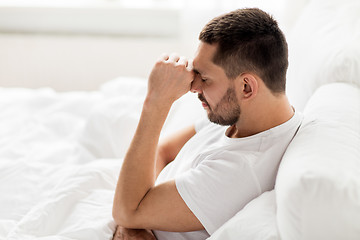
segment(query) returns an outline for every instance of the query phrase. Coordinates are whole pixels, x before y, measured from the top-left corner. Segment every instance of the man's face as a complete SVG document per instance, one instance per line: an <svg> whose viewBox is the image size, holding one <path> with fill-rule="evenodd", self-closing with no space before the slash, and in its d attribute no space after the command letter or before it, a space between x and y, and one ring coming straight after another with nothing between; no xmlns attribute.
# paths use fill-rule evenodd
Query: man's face
<svg viewBox="0 0 360 240"><path fill-rule="evenodd" d="M212 45L201 42L194 60L193 64L196 75L195 79L192 84L191 91L198 93L198 96L207 112L210 121L221 125L234 125L238 120L241 113L235 88L234 81L228 79L224 71L220 66L216 65L212 62L213 57L216 51L216 45Z"/></svg>

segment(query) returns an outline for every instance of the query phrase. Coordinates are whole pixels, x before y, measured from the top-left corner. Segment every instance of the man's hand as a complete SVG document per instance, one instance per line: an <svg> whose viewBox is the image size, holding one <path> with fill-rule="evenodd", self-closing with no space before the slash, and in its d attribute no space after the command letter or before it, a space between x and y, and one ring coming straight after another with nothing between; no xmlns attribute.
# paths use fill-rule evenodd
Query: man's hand
<svg viewBox="0 0 360 240"><path fill-rule="evenodd" d="M172 104L172 103L190 90L191 84L194 78L194 74L192 70L192 61L187 60L185 57L180 57L174 54L169 56L165 55L159 60L155 64L149 77L148 92L148 98L151 101L155 101L156 104L163 103L167 103Z"/></svg>
<svg viewBox="0 0 360 240"><path fill-rule="evenodd" d="M132 229L124 228L118 225L116 231L113 236L113 240L156 240L155 236L154 235L150 230L140 229Z"/></svg>

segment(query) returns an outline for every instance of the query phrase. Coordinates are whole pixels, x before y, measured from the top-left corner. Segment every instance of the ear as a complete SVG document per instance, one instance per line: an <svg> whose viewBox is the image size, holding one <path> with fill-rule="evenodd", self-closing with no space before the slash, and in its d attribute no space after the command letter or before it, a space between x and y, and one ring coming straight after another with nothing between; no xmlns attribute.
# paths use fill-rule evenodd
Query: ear
<svg viewBox="0 0 360 240"><path fill-rule="evenodd" d="M250 99L256 96L258 92L258 81L256 77L254 75L250 74L244 74L242 75L241 76L241 91L243 99Z"/></svg>

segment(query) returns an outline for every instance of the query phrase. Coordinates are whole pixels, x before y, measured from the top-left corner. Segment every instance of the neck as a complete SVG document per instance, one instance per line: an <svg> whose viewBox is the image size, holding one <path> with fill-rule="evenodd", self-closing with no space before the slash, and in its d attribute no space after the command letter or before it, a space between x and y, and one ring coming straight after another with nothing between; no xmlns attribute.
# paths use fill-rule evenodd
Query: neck
<svg viewBox="0 0 360 240"><path fill-rule="evenodd" d="M243 107L241 110L241 114L239 119L237 123L231 128L229 128L229 134L228 136L237 138L250 136L267 130L277 126L289 120L294 115L294 111L287 98L285 94L270 98L265 101L261 101L261 104L252 103L254 105Z"/></svg>

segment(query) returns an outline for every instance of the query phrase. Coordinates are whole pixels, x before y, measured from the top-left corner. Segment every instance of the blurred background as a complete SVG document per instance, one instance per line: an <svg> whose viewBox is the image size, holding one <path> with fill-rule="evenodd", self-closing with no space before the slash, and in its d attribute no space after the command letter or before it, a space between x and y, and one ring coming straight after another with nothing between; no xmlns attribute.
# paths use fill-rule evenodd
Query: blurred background
<svg viewBox="0 0 360 240"><path fill-rule="evenodd" d="M203 26L211 19L218 15L238 8L249 7L258 7L273 15L287 36L290 31L298 13L307 1L273 0L245 0L241 1L233 0L186 0L182 1L168 0L0 0L0 87L25 87L29 88L50 87L58 91L87 90L97 90L102 83L120 76L130 76L146 78L157 58L164 52L175 52L188 57L193 57L198 44L198 35Z"/></svg>

